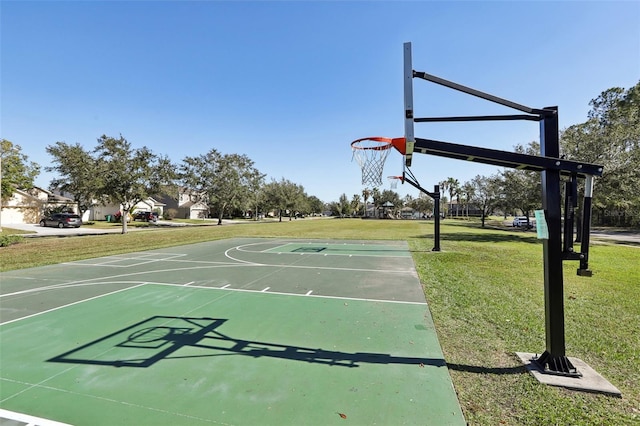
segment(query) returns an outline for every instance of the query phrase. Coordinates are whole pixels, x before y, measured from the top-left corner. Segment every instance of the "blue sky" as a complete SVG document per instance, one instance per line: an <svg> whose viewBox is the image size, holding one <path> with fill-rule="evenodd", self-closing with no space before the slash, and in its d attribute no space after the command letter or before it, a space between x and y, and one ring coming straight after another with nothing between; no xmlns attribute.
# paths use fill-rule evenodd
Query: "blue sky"
<svg viewBox="0 0 640 426"><path fill-rule="evenodd" d="M305 187L306 192L327 202L362 192L359 167L352 159L350 141L367 136L403 136L402 43L413 42L413 68L535 108L558 105L561 128L586 121L589 101L610 87L630 88L640 80L640 2L563 2L299 1L0 1L1 45L0 136L21 146L28 158L46 167L51 161L44 148L58 141L81 144L92 150L99 135L124 136L136 147L149 146L155 153L168 155L175 162L216 149L223 153L247 154L268 180L285 178ZM416 136L505 150L540 138L536 122L498 122L490 123L416 124ZM517 113L511 110L419 80L414 80L415 116L470 115ZM477 175L495 174L500 168L422 155L414 157L412 171L426 189L451 176L463 183ZM393 151L387 161L383 176L401 174L401 157ZM47 187L53 175L42 172L36 184ZM396 192L417 196L417 190L403 184Z"/></svg>

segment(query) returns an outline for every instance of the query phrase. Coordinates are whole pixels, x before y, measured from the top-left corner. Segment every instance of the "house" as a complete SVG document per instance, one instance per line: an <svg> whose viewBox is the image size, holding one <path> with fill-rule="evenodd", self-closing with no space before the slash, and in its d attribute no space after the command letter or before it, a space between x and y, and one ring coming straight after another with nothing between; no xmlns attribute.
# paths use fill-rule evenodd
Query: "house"
<svg viewBox="0 0 640 426"><path fill-rule="evenodd" d="M39 187L34 187L29 189L19 189L15 191L9 199L2 202L0 213L2 223L19 223L36 224L47 212L52 210L59 211L65 211L77 213L77 204L71 199Z"/></svg>
<svg viewBox="0 0 640 426"><path fill-rule="evenodd" d="M100 204L96 202L83 214L83 221L105 220L108 215L113 215L122 210L122 205L113 203ZM157 212L161 218L162 217L166 204L151 197L149 197L144 200L134 205L130 212L132 213L136 211L150 211Z"/></svg>
<svg viewBox="0 0 640 426"><path fill-rule="evenodd" d="M187 188L182 187L178 189L177 199L170 195L157 196L165 205L165 211L175 210L175 218L188 219L204 219L209 217L210 211L208 204L208 198L206 193L194 191Z"/></svg>

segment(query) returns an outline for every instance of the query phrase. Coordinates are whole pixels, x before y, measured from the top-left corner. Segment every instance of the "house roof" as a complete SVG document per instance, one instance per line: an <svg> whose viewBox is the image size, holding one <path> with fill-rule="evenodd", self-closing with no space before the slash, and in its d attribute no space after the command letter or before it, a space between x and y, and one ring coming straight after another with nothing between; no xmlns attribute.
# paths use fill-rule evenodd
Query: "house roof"
<svg viewBox="0 0 640 426"><path fill-rule="evenodd" d="M38 196L34 194L38 192L43 193L47 195L47 202L64 203L76 203L73 199L60 195L46 189L36 186L22 191L26 192L32 196Z"/></svg>

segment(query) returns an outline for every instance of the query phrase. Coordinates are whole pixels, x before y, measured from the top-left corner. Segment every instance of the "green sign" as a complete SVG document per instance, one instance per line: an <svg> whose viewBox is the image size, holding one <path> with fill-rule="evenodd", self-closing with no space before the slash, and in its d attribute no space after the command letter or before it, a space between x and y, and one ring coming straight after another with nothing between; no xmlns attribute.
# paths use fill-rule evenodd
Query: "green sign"
<svg viewBox="0 0 640 426"><path fill-rule="evenodd" d="M549 239L549 235L548 228L545 216L544 210L535 210L534 212L535 216L537 233L537 239Z"/></svg>

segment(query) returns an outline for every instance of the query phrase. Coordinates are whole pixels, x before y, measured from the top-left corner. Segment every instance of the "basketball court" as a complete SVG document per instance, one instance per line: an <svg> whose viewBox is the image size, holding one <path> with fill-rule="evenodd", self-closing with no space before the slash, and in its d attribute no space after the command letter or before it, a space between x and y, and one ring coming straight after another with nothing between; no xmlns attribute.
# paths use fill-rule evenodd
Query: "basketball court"
<svg viewBox="0 0 640 426"><path fill-rule="evenodd" d="M154 424L217 425L356 424L361 425L416 424L465 425L407 243L398 241L347 241L260 239L232 239L100 258L3 273L0 316L0 415L2 424L75 425Z"/></svg>

